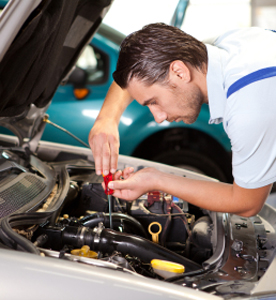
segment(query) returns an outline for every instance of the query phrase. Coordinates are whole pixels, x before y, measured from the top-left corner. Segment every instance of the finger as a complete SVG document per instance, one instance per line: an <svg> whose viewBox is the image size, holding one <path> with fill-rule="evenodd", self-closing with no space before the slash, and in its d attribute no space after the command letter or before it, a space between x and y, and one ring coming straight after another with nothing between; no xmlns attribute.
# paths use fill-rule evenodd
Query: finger
<svg viewBox="0 0 276 300"><path fill-rule="evenodd" d="M92 145L91 149L93 154L95 165L96 174L99 175L101 175L103 171L102 168L102 158L101 153L102 151L98 148L100 147L93 147Z"/></svg>
<svg viewBox="0 0 276 300"><path fill-rule="evenodd" d="M114 174L113 179L116 180L120 180L122 175L122 171L120 170L119 170Z"/></svg>
<svg viewBox="0 0 276 300"><path fill-rule="evenodd" d="M111 173L115 173L117 168L118 162L119 148L119 144L117 140L112 136L109 141L110 147L110 169Z"/></svg>
<svg viewBox="0 0 276 300"><path fill-rule="evenodd" d="M128 167L124 169L123 172L122 177L123 175L124 179L126 179L130 177L130 175L134 173L134 168L132 167Z"/></svg>
<svg viewBox="0 0 276 300"><path fill-rule="evenodd" d="M101 165L102 167L102 161L101 156L97 155L98 156L94 156L95 166L96 173L99 177L101 175L103 171L102 170Z"/></svg>
<svg viewBox="0 0 276 300"><path fill-rule="evenodd" d="M102 173L102 156L101 143L98 137L92 134L92 130L91 129L89 136L89 144L94 158L96 174L99 175L103 174Z"/></svg>
<svg viewBox="0 0 276 300"><path fill-rule="evenodd" d="M117 180L109 182L108 186L110 189L117 190L124 190L131 189L131 183L130 183L126 180Z"/></svg>
<svg viewBox="0 0 276 300"><path fill-rule="evenodd" d="M104 145L103 143L102 152L102 170L104 175L108 175L109 174L110 166L110 148L109 144L106 139Z"/></svg>

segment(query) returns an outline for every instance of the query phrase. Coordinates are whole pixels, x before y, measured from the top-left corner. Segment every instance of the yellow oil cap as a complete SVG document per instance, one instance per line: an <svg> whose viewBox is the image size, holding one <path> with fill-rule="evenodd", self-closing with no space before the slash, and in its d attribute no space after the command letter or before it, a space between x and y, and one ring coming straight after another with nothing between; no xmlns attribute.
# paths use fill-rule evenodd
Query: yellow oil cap
<svg viewBox="0 0 276 300"><path fill-rule="evenodd" d="M151 261L151 266L156 274L160 275L162 277L167 278L178 275L184 273L185 269L186 268L182 265L174 262L163 260L158 259L154 259L152 260Z"/></svg>
<svg viewBox="0 0 276 300"><path fill-rule="evenodd" d="M81 249L75 249L70 252L72 253L70 254L84 257L93 258L97 258L98 256L99 255L95 252L90 250L90 247L87 245L83 245Z"/></svg>

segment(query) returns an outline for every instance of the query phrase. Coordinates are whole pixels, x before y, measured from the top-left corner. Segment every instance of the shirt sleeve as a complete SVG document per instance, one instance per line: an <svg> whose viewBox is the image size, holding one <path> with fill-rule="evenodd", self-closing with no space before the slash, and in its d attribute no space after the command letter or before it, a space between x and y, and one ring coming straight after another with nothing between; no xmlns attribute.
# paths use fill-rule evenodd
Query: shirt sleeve
<svg viewBox="0 0 276 300"><path fill-rule="evenodd" d="M231 141L232 149L232 156L233 176L236 184L242 187L251 189L265 186L276 181L276 88L270 86L272 81L274 86L276 78L272 78L258 82L250 87L244 88L236 93L227 100L227 112L224 124L225 129Z"/></svg>

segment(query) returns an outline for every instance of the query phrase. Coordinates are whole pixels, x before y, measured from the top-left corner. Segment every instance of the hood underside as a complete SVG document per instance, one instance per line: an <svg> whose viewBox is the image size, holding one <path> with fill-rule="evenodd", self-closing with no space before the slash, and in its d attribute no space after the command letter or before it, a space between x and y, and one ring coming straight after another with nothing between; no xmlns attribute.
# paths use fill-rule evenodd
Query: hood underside
<svg viewBox="0 0 276 300"><path fill-rule="evenodd" d="M9 48L4 55L0 53L3 57L0 63L0 74L1 78L0 91L0 117L12 117L22 114L33 104L40 108L44 107L49 103L55 92L58 86L70 71L76 62L83 48L91 39L100 24L110 5L112 0L42 0L34 10L27 15L25 21L16 35ZM15 11L20 9L20 1L13 0L8 3L0 17L1 37L4 33L10 22L5 22L5 19L11 10L11 18L13 18L13 25L17 20ZM34 0L24 0L24 3L26 3Z"/></svg>

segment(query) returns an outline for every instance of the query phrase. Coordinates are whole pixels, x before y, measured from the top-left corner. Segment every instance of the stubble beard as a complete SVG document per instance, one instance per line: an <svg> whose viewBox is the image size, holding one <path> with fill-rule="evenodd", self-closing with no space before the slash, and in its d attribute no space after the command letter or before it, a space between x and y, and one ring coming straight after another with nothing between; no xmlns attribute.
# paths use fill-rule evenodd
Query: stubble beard
<svg viewBox="0 0 276 300"><path fill-rule="evenodd" d="M182 121L187 124L191 124L195 122L197 119L201 110L202 105L204 102L204 98L202 93L198 87L194 87L192 91L187 95L180 94L180 97L179 101L180 105L179 107L180 111L189 111L189 114L187 115L182 116Z"/></svg>

